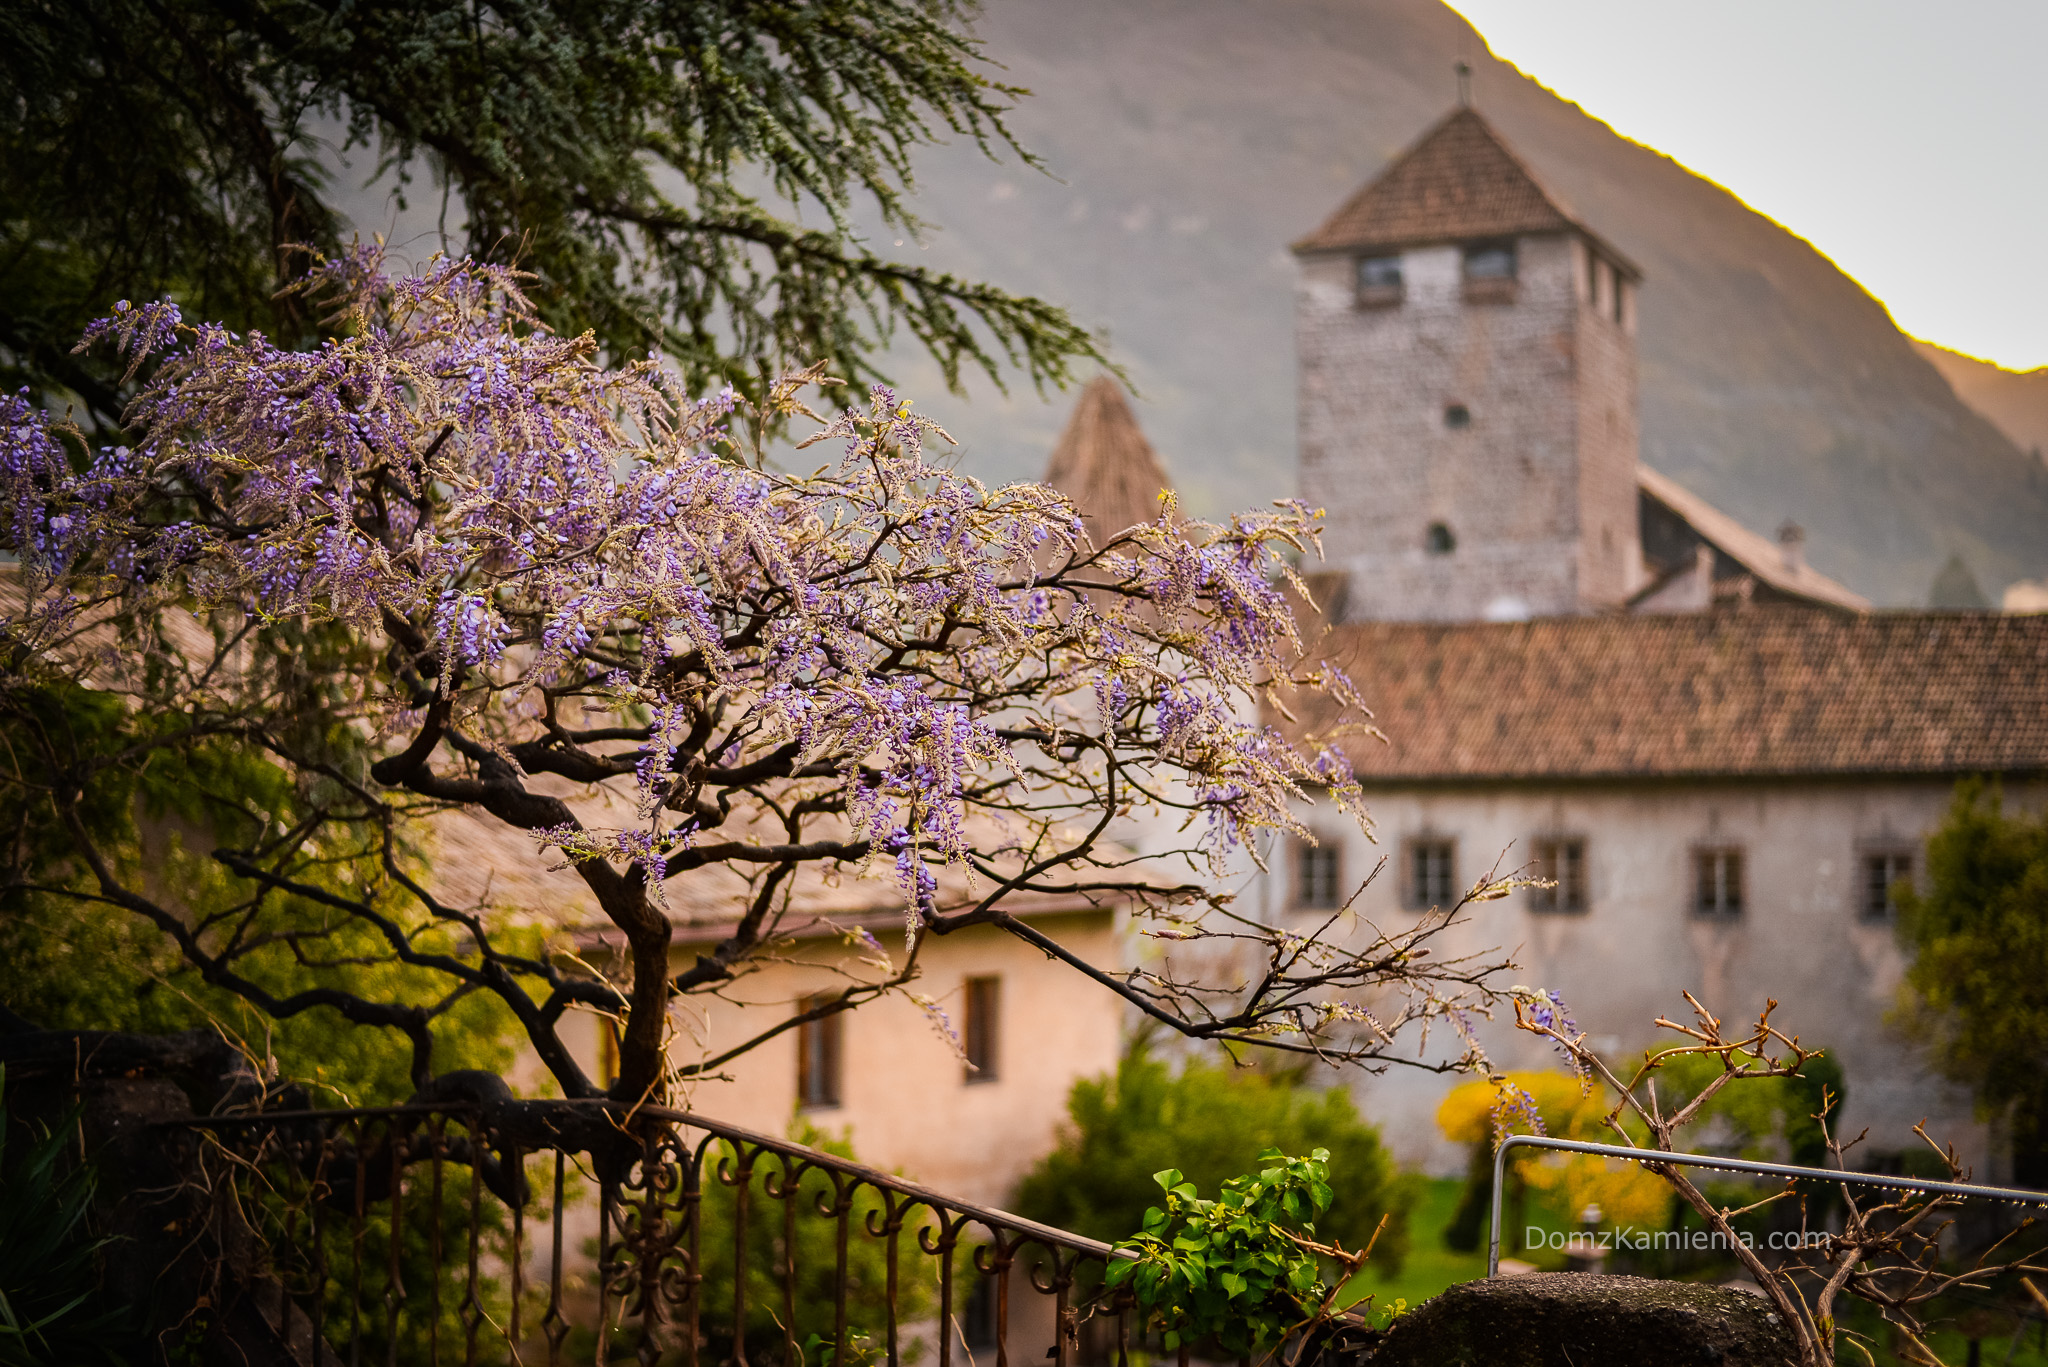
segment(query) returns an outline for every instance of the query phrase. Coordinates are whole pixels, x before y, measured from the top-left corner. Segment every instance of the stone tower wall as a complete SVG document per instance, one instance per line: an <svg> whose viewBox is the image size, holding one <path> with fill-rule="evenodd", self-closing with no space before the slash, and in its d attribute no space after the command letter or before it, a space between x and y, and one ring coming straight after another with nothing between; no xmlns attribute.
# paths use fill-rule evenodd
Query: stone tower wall
<svg viewBox="0 0 2048 1367"><path fill-rule="evenodd" d="M1359 307L1351 256L1335 254L1304 259L1297 292L1301 496L1328 511L1324 548L1330 566L1350 571L1347 617L1466 620L1517 608L1538 615L1576 612L1621 598L1634 562L1634 344L1626 329L1594 318L1584 290L1585 254L1575 235L1520 238L1513 302L1466 301L1457 246L1412 249L1403 255L1404 299L1393 307ZM1428 528L1439 521L1457 538L1453 552L1435 555L1427 548ZM1445 422L1451 405L1463 405L1471 420L1460 429Z"/></svg>
<svg viewBox="0 0 2048 1367"><path fill-rule="evenodd" d="M1582 611L1618 604L1639 588L1642 577L1636 469L1639 444L1635 326L1636 286L1621 286L1619 319L1615 307L1616 277L1610 266L1602 268L1600 294L1591 299L1583 285L1592 260L1584 243L1575 253L1579 263L1581 311L1577 332L1577 387L1579 438L1579 587Z"/></svg>

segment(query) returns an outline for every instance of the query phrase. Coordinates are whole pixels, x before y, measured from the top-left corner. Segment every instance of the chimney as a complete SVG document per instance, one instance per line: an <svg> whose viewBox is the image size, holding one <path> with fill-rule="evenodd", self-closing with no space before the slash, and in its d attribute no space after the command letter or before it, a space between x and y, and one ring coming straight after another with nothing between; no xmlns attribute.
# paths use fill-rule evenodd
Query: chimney
<svg viewBox="0 0 2048 1367"><path fill-rule="evenodd" d="M1803 572L1805 565L1804 552L1805 530L1798 524L1788 518L1780 528L1778 534L1784 571L1789 575L1797 575Z"/></svg>

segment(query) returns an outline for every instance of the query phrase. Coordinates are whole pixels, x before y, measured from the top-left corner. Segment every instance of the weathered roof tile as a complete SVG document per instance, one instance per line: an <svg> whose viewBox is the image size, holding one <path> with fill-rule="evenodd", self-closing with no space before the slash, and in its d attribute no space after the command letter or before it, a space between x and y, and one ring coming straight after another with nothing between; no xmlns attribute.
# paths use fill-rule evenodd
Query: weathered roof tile
<svg viewBox="0 0 2048 1367"><path fill-rule="evenodd" d="M1388 740L1354 739L1346 745L1361 778L1399 781L2004 773L2048 773L2048 616L1910 612L1850 614L1816 608L1756 607L1660 617L1572 617L1513 623L1352 622L1331 628L1318 652L1347 669ZM1311 706L1300 724L1317 729L1330 721Z"/></svg>
<svg viewBox="0 0 2048 1367"><path fill-rule="evenodd" d="M1159 495L1172 486L1116 380L1104 374L1087 383L1051 456L1044 482L1071 497L1097 545L1133 526L1154 521L1160 513Z"/></svg>
<svg viewBox="0 0 2048 1367"><path fill-rule="evenodd" d="M1463 106L1446 117L1306 237L1294 244L1296 252L1387 249L1584 228L1543 186L1477 111Z"/></svg>

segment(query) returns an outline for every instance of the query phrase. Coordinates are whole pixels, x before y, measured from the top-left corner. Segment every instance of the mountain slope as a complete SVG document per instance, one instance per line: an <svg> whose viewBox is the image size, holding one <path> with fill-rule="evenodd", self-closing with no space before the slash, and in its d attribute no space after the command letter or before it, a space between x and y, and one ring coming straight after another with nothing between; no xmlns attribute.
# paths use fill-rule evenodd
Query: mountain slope
<svg viewBox="0 0 2048 1367"><path fill-rule="evenodd" d="M980 28L1011 79L1033 89L1015 124L1059 179L950 148L921 162L924 213L945 228L905 255L1057 299L1106 332L1139 391L1138 416L1196 512L1220 512L1291 493L1294 463L1293 264L1284 250L1451 105L1458 59L1475 64L1475 102L1563 200L1645 269L1640 328L1644 459L1757 529L1799 520L1815 565L1880 603L1917 604L1953 554L1991 590L2048 570L2048 473L1964 401L1895 327L1883 307L1809 245L1669 159L1627 140L1492 57L1464 20L1433 0L992 0ZM1039 475L1074 396L948 399L928 366L904 354L904 388L963 437L962 468L991 479Z"/></svg>
<svg viewBox="0 0 2048 1367"><path fill-rule="evenodd" d="M1994 363L1922 341L1915 340L1913 346L1949 383L1959 398L1988 418L2020 449L2031 452L2036 459L2048 459L2048 366L2022 372L2009 371Z"/></svg>

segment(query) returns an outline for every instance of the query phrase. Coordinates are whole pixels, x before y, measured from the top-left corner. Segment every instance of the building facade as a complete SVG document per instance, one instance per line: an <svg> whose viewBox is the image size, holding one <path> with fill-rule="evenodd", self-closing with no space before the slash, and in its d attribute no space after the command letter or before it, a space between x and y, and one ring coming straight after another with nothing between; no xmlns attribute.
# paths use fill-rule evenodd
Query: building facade
<svg viewBox="0 0 2048 1367"><path fill-rule="evenodd" d="M897 993L782 1034L684 1088L690 1109L777 1136L807 1127L848 1140L863 1162L907 1174L960 1200L1001 1208L1022 1176L1054 1146L1073 1082L1113 1070L1121 1047L1122 1000L1058 961L995 927L975 927L922 945L914 990L929 1006ZM876 958L903 962L903 916L893 907L865 917L836 916L800 935L781 953L723 993L687 1001L677 1009L672 1056L685 1065L710 1059L786 1020L813 997L878 977ZM1030 923L1091 963L1115 967L1123 953L1116 913L1081 904L1031 913ZM676 952L682 960L718 941L717 926L681 929ZM874 937L879 954L846 932L864 928Z"/></svg>
<svg viewBox="0 0 2048 1367"><path fill-rule="evenodd" d="M1997 1137L1892 1022L1905 966L1891 919L1896 885L1924 875L1924 844L1964 776L1998 776L2010 802L2048 802L2048 617L1880 612L1806 562L1796 525L1771 537L1744 526L1637 460L1634 325L1655 296L1624 256L1547 192L1476 110L1459 108L1296 246L1300 490L1327 513L1323 572L1310 576L1320 653L1346 667L1387 738L1350 747L1377 823L1378 844L1302 812L1317 838L1286 843L1261 891L1265 915L1287 924L1345 916L1389 928L1450 905L1484 873L1521 870L1556 884L1476 906L1438 952L1512 951L1521 981L1559 991L1600 1049L1622 1054L1651 1044L1658 1015L1683 1017L1689 990L1732 1025L1778 1001L1776 1024L1832 1051L1847 1071L1846 1133L1868 1128L1870 1162L1912 1146L1915 1122L1959 1143L1981 1174L1999 1171ZM1432 1122L1447 1080L1397 1068L1358 1087L1397 1155L1440 1172L1462 1163ZM1543 1043L1497 1022L1480 1033L1503 1065L1554 1065Z"/></svg>
<svg viewBox="0 0 2048 1367"><path fill-rule="evenodd" d="M1971 1100L1931 1074L1917 1043L1892 1022L1905 967L1893 916L1897 884L1925 876L1924 847L1965 776L2000 776L2007 802L2037 808L2048 800L2048 618L1973 614L1858 614L1747 603L1687 615L1558 617L1521 622L1332 624L1320 644L1359 684L1388 740L1350 747L1376 822L1375 841L1304 809L1314 841L1288 841L1263 887L1263 913L1280 924L1310 924L1349 901L1345 922L1402 928L1454 901L1484 874L1519 870L1557 884L1474 906L1437 952L1512 951L1518 981L1559 991L1599 1050L1616 1056L1652 1044L1658 1015L1686 1019L1688 991L1734 1026L1777 1001L1776 1025L1830 1051L1847 1071L1844 1132L1871 1131L1865 1154L1875 1163L1914 1145L1913 1124L1958 1143L1980 1173L1999 1170L1996 1136L1976 1120ZM1402 1158L1447 1173L1463 1160L1432 1123L1445 1080L1398 1069L1358 1084L1362 1102ZM1546 1045L1499 1022L1480 1033L1504 1067L1555 1067Z"/></svg>

